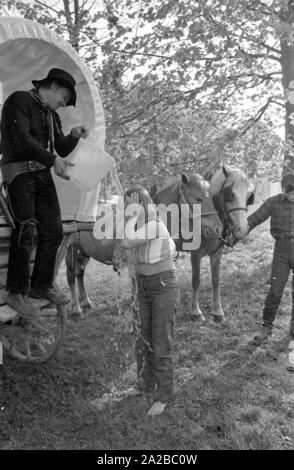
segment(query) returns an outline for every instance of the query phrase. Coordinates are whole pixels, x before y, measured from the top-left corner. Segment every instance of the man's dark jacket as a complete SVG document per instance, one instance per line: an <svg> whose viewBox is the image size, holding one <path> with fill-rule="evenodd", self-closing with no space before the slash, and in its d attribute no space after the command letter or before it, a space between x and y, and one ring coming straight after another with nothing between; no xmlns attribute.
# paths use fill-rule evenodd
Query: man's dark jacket
<svg viewBox="0 0 294 470"><path fill-rule="evenodd" d="M50 168L53 164L56 156L48 150L49 135L46 117L47 110L27 92L23 91L17 91L10 95L5 102L3 106L1 121L1 150L3 154L0 165L27 160L35 160ZM59 156L66 157L77 145L78 139L71 135L65 136L62 131L61 122L57 113L53 112L54 142L55 149Z"/></svg>

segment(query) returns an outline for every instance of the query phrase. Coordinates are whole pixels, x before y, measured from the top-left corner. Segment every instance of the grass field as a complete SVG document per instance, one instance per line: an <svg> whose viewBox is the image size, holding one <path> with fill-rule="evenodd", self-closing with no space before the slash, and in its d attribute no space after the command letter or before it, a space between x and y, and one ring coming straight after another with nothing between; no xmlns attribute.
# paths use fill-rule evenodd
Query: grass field
<svg viewBox="0 0 294 470"><path fill-rule="evenodd" d="M210 316L212 296L208 259L203 260L201 296L201 307L208 320L202 325L190 320L191 279L189 254L182 255L178 262L181 293L176 323L175 353L176 401L161 416L154 418L147 417L148 404L142 397L120 399L120 392L135 384L135 368L133 352L133 338L127 321L117 313L115 293L125 282L125 275L120 279L110 267L91 261L86 277L88 289L96 308L82 320L69 320L64 342L58 354L47 365L31 366L6 358L0 369L0 449L177 449L294 449L294 375L286 370L289 325L291 306L291 279L288 284L283 298L281 311L276 320L276 326L272 339L262 347L249 347L248 342L260 324L264 299L268 288L267 280L269 276L273 242L268 232L268 226L264 225L252 232L246 241L235 246L234 250L225 254L222 264L222 302L227 320L225 324L215 324ZM62 288L66 287L64 266L59 277Z"/></svg>

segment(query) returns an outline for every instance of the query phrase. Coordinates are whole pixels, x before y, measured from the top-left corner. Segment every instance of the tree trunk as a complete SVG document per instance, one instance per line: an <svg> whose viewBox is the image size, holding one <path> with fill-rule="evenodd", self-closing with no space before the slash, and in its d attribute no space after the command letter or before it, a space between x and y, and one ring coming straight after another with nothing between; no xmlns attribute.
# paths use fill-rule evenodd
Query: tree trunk
<svg viewBox="0 0 294 470"><path fill-rule="evenodd" d="M283 88L286 96L288 96L286 103L285 129L285 139L289 138L294 141L294 128L293 121L291 124L290 117L294 110L294 95L291 100L291 90L293 90L293 96L294 94L294 45L288 44L284 41L281 41L281 61L283 78L282 79Z"/></svg>
<svg viewBox="0 0 294 470"><path fill-rule="evenodd" d="M65 16L71 44L76 51L79 52L79 2L78 0L74 0L74 17L75 19L73 23L72 16L70 9L69 0L63 0Z"/></svg>
<svg viewBox="0 0 294 470"><path fill-rule="evenodd" d="M288 151L285 152L285 161L288 161L288 165L294 172L294 93L294 49L293 38L290 39L289 34L285 34L281 39L280 43L281 45L281 56L282 78L282 83L286 100L285 129L285 138L289 143L290 147ZM294 23L294 0L289 0L287 4L287 8L281 10L280 17L281 21L293 25Z"/></svg>

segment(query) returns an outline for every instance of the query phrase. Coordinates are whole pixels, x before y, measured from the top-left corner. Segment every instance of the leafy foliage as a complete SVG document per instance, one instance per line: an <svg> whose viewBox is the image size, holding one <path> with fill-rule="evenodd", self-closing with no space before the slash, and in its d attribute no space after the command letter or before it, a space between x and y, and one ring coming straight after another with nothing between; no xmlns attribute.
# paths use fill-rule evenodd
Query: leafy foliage
<svg viewBox="0 0 294 470"><path fill-rule="evenodd" d="M239 2L235 0L210 0L206 2L191 0L168 0L164 2L157 0L106 0L102 3L87 1L63 1L63 10L60 3L53 6L47 0L28 3L7 1L5 6L14 13L44 23L71 41L88 64L100 86L106 114L107 134L107 149L120 163L121 171L130 170L129 162L134 160L134 175L139 166L145 175L159 172L171 175L180 170L181 163L190 162L184 169L199 169L209 173L215 164L223 160L234 160L254 174L264 168L262 148L266 148L277 140L273 129L285 121L284 88L287 92L288 83L281 80L285 75L285 61L290 54L293 40L293 1L273 0ZM252 130L255 124L260 122L264 134ZM236 144L227 142L228 134L238 137ZM286 43L290 49L286 54L281 46ZM272 174L269 159L266 174ZM267 148L268 159L274 153Z"/></svg>

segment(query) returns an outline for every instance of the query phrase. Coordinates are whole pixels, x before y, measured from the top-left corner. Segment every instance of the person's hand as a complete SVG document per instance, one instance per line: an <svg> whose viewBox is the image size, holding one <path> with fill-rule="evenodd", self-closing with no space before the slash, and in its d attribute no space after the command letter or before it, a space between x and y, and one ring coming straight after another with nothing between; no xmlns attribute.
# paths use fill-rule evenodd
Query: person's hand
<svg viewBox="0 0 294 470"><path fill-rule="evenodd" d="M134 215L134 213L132 211L132 210L137 209L137 211L135 212L138 218L139 213L140 212L141 212L141 207L140 210L138 213L139 198L139 197L138 193L134 192L129 195L126 196L124 200L124 204L125 210L126 210L128 206L134 205L133 208L132 207L130 212L130 210L128 210L128 214L126 217L127 220L133 217Z"/></svg>
<svg viewBox="0 0 294 470"><path fill-rule="evenodd" d="M250 228L248 224L246 232L244 236L244 238L248 236L250 232Z"/></svg>
<svg viewBox="0 0 294 470"><path fill-rule="evenodd" d="M89 133L87 129L82 125L78 126L77 126L73 128L72 127L71 134L72 136L76 138L84 138L88 137Z"/></svg>
<svg viewBox="0 0 294 470"><path fill-rule="evenodd" d="M56 156L53 166L55 174L66 180L70 180L70 176L66 174L66 167L69 166L74 166L74 164L70 162L65 160L58 156Z"/></svg>
<svg viewBox="0 0 294 470"><path fill-rule="evenodd" d="M132 204L139 204L139 196L137 192L133 192L128 196L126 196L125 201L125 207Z"/></svg>

